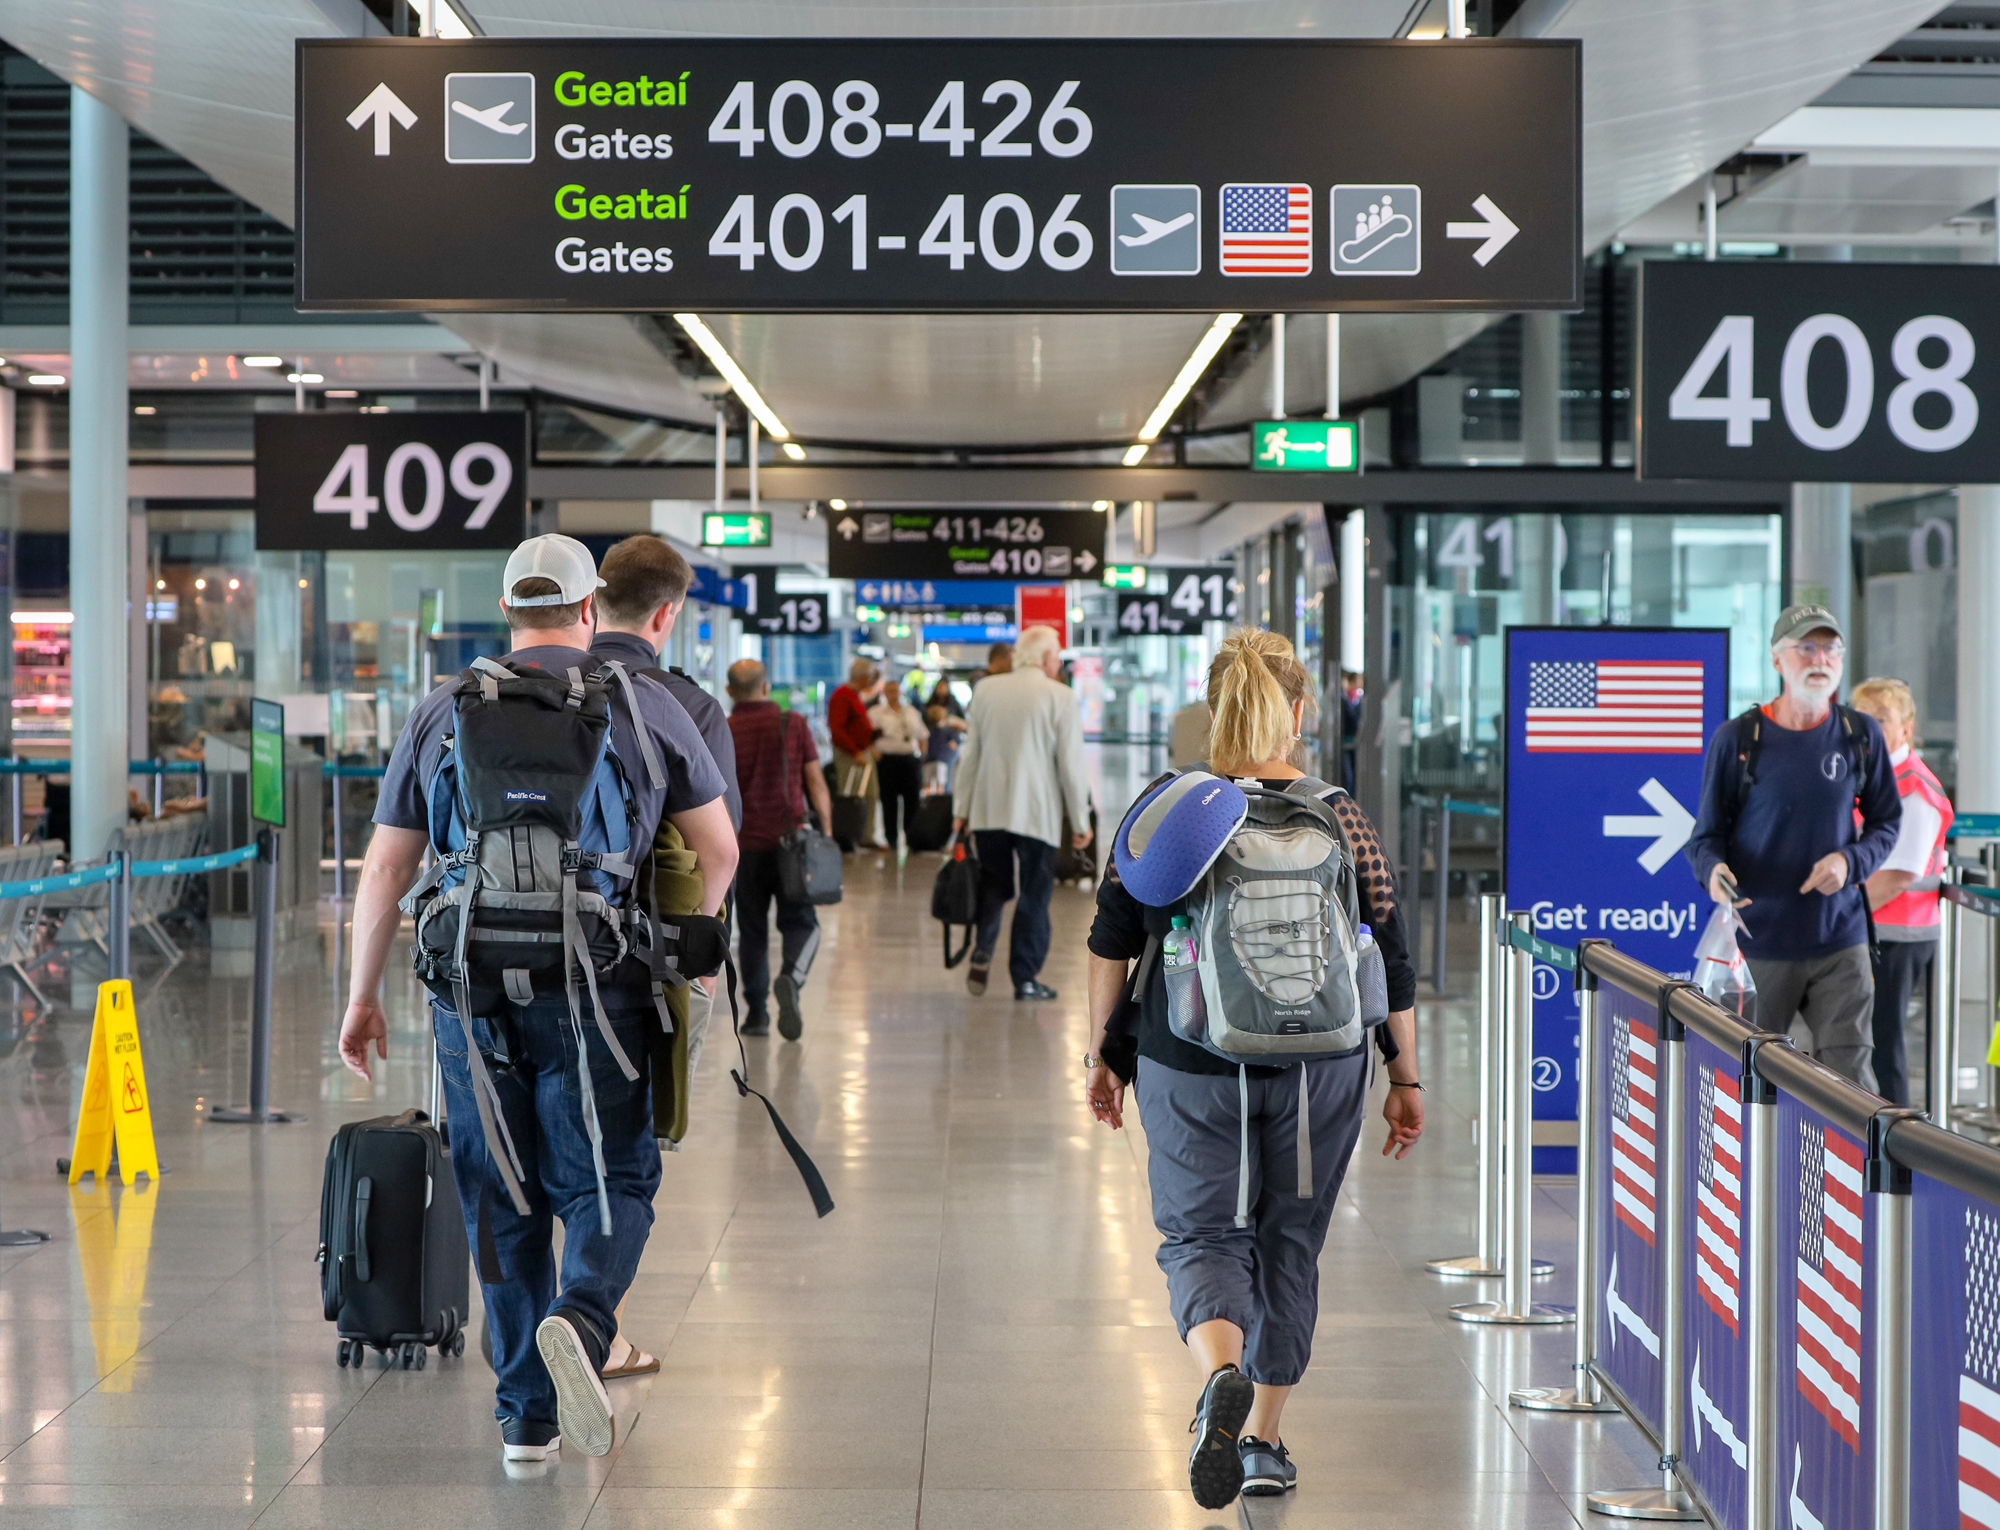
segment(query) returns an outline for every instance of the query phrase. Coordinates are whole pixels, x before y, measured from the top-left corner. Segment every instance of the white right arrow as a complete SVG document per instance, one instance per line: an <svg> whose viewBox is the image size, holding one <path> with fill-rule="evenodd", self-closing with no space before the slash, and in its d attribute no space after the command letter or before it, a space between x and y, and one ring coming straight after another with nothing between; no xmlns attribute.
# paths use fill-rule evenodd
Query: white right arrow
<svg viewBox="0 0 2000 1530"><path fill-rule="evenodd" d="M1079 554L1077 561L1081 571L1087 574L1095 567L1098 561L1087 549Z"/></svg>
<svg viewBox="0 0 2000 1530"><path fill-rule="evenodd" d="M374 122L374 155L385 158L391 151L390 126L392 120L407 130L418 121L417 115L384 83L379 83L345 119L350 128L358 129L372 117Z"/></svg>
<svg viewBox="0 0 2000 1530"><path fill-rule="evenodd" d="M842 519L834 528L844 539L850 541L859 529L857 524L851 516Z"/></svg>
<svg viewBox="0 0 2000 1530"><path fill-rule="evenodd" d="M1638 857L1639 863L1650 874L1655 874L1688 842L1696 820L1658 780L1650 777L1639 790L1639 795L1657 810L1657 816L1606 815L1603 820L1603 832L1606 837L1652 838L1655 842Z"/></svg>
<svg viewBox="0 0 2000 1530"><path fill-rule="evenodd" d="M1474 199L1473 208L1483 216L1480 222L1447 222L1446 237L1450 239L1481 239L1485 242L1473 252L1474 261L1484 268L1519 232L1518 226L1487 196L1482 194Z"/></svg>

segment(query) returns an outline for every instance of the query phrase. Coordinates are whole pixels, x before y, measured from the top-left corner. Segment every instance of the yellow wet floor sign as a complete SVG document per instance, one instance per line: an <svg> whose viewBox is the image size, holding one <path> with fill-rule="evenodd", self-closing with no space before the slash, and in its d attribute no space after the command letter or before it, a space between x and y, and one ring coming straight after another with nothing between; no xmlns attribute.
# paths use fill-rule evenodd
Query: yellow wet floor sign
<svg viewBox="0 0 2000 1530"><path fill-rule="evenodd" d="M86 1174L95 1174L100 1183L108 1174L114 1140L123 1181L130 1186L142 1172L157 1184L159 1171L131 986L128 980L113 980L99 984L83 1097L67 1181L74 1186Z"/></svg>

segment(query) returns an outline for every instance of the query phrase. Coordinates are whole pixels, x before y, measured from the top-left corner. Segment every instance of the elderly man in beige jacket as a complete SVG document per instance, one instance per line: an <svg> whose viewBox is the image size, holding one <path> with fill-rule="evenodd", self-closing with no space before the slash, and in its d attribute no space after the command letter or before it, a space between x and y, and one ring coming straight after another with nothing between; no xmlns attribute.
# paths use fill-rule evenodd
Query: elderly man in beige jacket
<svg viewBox="0 0 2000 1530"><path fill-rule="evenodd" d="M954 811L957 830L972 832L981 870L981 904L967 984L973 996L985 993L1005 904L1018 896L1010 937L1009 970L1017 1000L1053 1000L1057 993L1038 979L1050 945L1049 904L1065 810L1072 825L1088 824L1089 797L1076 695L1059 681L1060 637L1050 626L1033 626L1020 634L1011 672L991 674L975 688L968 714L969 730L954 771ZM1072 836L1075 848L1088 846L1091 836L1087 831Z"/></svg>

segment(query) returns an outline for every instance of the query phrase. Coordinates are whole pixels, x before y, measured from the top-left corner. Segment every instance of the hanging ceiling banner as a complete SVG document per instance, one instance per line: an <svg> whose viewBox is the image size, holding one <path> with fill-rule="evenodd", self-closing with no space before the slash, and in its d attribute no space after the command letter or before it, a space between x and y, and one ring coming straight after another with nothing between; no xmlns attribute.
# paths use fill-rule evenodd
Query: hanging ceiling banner
<svg viewBox="0 0 2000 1530"><path fill-rule="evenodd" d="M985 511L931 510L862 511L837 512L829 525L828 575L876 584L895 581L922 587L926 581L1004 580L1008 582L1080 579L1094 580L1101 564L1108 517L1090 510Z"/></svg>
<svg viewBox="0 0 2000 1530"><path fill-rule="evenodd" d="M1642 265L1638 459L1642 477L1656 478L1905 483L2000 483L2000 298L1992 266L1764 261L1692 262L1647 261Z"/></svg>
<svg viewBox="0 0 2000 1530"><path fill-rule="evenodd" d="M1580 308L1580 48L1574 41L564 39L302 40L296 70L298 301L303 310L644 311L1473 311Z"/></svg>

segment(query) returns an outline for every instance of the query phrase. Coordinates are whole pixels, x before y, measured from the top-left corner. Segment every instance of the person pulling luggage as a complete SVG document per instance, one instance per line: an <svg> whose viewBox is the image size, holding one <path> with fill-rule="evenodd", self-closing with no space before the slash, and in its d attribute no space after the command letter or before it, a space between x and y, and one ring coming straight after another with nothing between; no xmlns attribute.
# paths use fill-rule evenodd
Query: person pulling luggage
<svg viewBox="0 0 2000 1530"><path fill-rule="evenodd" d="M388 1049L380 980L404 910L416 915L415 962L428 987L451 1133L452 1168L486 1306L505 1460L540 1461L569 1441L588 1455L605 1455L617 1438L616 1418L602 1379L621 1300L648 1240L660 1167L646 1067L650 1034L667 1016L664 989L720 965L718 910L738 859L720 776L687 714L662 686L591 656L597 569L582 543L556 534L524 541L507 560L501 604L515 645L504 663L484 658L416 706L388 762L354 904L350 997L338 1041L343 1063L364 1077ZM705 877L702 921L657 918L648 910L644 858L662 816L675 826ZM565 1229L560 1270L552 1254L555 1218ZM436 853L429 872L416 876L426 848Z"/></svg>
<svg viewBox="0 0 2000 1530"><path fill-rule="evenodd" d="M1311 677L1283 636L1248 627L1229 633L1209 672L1210 764L1149 787L1120 828L1089 936L1089 1011L1099 1042L1084 1058L1086 1102L1097 1121L1119 1130L1127 1084L1133 1088L1148 1142L1152 1204L1173 1318L1204 1379L1191 1431L1189 1486L1202 1508L1220 1510L1239 1495L1283 1495L1298 1483L1280 1423L1288 1396L1309 1365L1318 1306L1318 1259L1371 1089L1370 1028L1388 1066L1385 1155L1405 1156L1425 1127L1415 1051L1415 976L1388 860L1367 815L1340 789L1305 777L1298 764L1316 700Z"/></svg>

